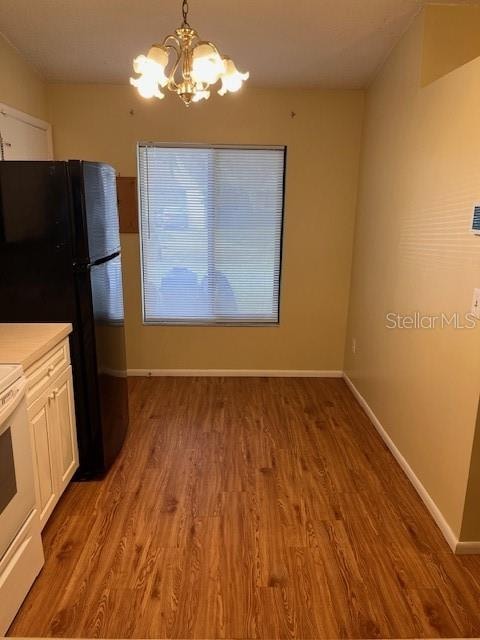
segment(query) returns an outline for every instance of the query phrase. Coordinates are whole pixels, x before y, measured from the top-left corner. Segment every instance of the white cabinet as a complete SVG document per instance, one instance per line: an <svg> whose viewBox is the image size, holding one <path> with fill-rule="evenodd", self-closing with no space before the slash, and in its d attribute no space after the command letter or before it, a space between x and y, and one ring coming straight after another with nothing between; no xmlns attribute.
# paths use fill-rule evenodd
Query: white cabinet
<svg viewBox="0 0 480 640"><path fill-rule="evenodd" d="M78 456L73 393L72 371L67 339L53 349L26 371L28 413L33 451L36 491L36 498L42 529L66 487L78 467Z"/></svg>

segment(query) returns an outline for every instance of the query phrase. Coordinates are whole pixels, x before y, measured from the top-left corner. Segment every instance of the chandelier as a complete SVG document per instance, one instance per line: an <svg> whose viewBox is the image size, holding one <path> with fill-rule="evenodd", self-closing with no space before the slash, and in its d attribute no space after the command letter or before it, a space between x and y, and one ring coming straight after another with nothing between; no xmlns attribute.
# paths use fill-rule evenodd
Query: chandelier
<svg viewBox="0 0 480 640"><path fill-rule="evenodd" d="M229 92L237 92L249 77L249 73L242 73L238 71L233 61L228 57L221 55L215 45L208 41L201 40L198 34L188 23L188 0L183 0L182 8L183 20L182 25L175 30L175 34L166 36L162 43L152 45L147 55L139 55L133 62L133 68L138 77L130 78L130 82L143 98L149 99L154 97L162 99L166 96L160 89L166 88L179 96L187 107L192 103L209 99L211 92L211 87L220 80L222 84L217 93L222 96Z"/></svg>

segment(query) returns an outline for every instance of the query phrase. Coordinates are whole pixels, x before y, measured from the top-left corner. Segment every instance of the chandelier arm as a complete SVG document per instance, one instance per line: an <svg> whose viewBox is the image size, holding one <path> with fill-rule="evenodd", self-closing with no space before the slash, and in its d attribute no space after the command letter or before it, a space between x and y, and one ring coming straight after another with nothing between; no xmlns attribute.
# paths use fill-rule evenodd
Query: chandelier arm
<svg viewBox="0 0 480 640"><path fill-rule="evenodd" d="M159 45L159 46L167 48L174 48L178 53L181 49L181 44L177 37L171 34L167 36L166 36L163 41L161 45ZM173 41L173 44L169 44L169 41Z"/></svg>
<svg viewBox="0 0 480 640"><path fill-rule="evenodd" d="M181 58L181 44L177 38L171 34L166 36L160 46L166 50L173 51L176 57L174 66L172 71L168 75L169 83L168 81L167 88L172 91L176 91L178 87L174 80L174 76L177 70L179 62ZM170 45L170 40L172 42Z"/></svg>
<svg viewBox="0 0 480 640"><path fill-rule="evenodd" d="M181 54L180 53L180 49L175 46L176 45L165 44L161 46L165 49L174 51L178 58Z"/></svg>
<svg viewBox="0 0 480 640"><path fill-rule="evenodd" d="M168 80L167 89L176 91L178 87L174 77L177 71L179 63L181 59L181 52L173 45L167 44L163 46L167 49L172 51L175 55L175 59L172 71L168 75Z"/></svg>
<svg viewBox="0 0 480 640"><path fill-rule="evenodd" d="M177 73L180 63L182 59L182 52L172 47L176 54L176 59L172 70L169 75L168 89L172 91L177 91L180 85L176 82L175 77Z"/></svg>
<svg viewBox="0 0 480 640"><path fill-rule="evenodd" d="M192 61L192 55L191 51L192 51L190 47L184 47L182 54L182 74L184 81L191 81Z"/></svg>

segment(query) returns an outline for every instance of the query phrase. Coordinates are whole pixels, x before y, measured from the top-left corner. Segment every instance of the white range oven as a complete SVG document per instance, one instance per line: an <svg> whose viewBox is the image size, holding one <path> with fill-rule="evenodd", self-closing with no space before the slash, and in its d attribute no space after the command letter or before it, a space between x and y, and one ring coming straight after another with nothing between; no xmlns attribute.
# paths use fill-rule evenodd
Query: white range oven
<svg viewBox="0 0 480 640"><path fill-rule="evenodd" d="M38 515L35 505L35 496L32 451L26 407L25 394L26 384L22 368L17 365L0 365L0 604L0 636L4 635L43 565L43 554Z"/></svg>

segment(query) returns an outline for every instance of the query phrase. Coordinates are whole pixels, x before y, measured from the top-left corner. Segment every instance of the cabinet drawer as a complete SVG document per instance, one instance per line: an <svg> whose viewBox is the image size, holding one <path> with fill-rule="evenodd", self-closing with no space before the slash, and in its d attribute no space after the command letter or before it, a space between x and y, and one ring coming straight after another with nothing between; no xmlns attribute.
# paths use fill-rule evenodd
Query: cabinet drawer
<svg viewBox="0 0 480 640"><path fill-rule="evenodd" d="M33 583L44 563L44 557L41 538L36 510L33 510L26 522L0 561L0 637L6 635L8 629Z"/></svg>
<svg viewBox="0 0 480 640"><path fill-rule="evenodd" d="M27 404L30 405L44 392L52 380L66 367L70 364L70 355L68 338L51 350L34 364L26 371L27 387L26 395L27 399Z"/></svg>

